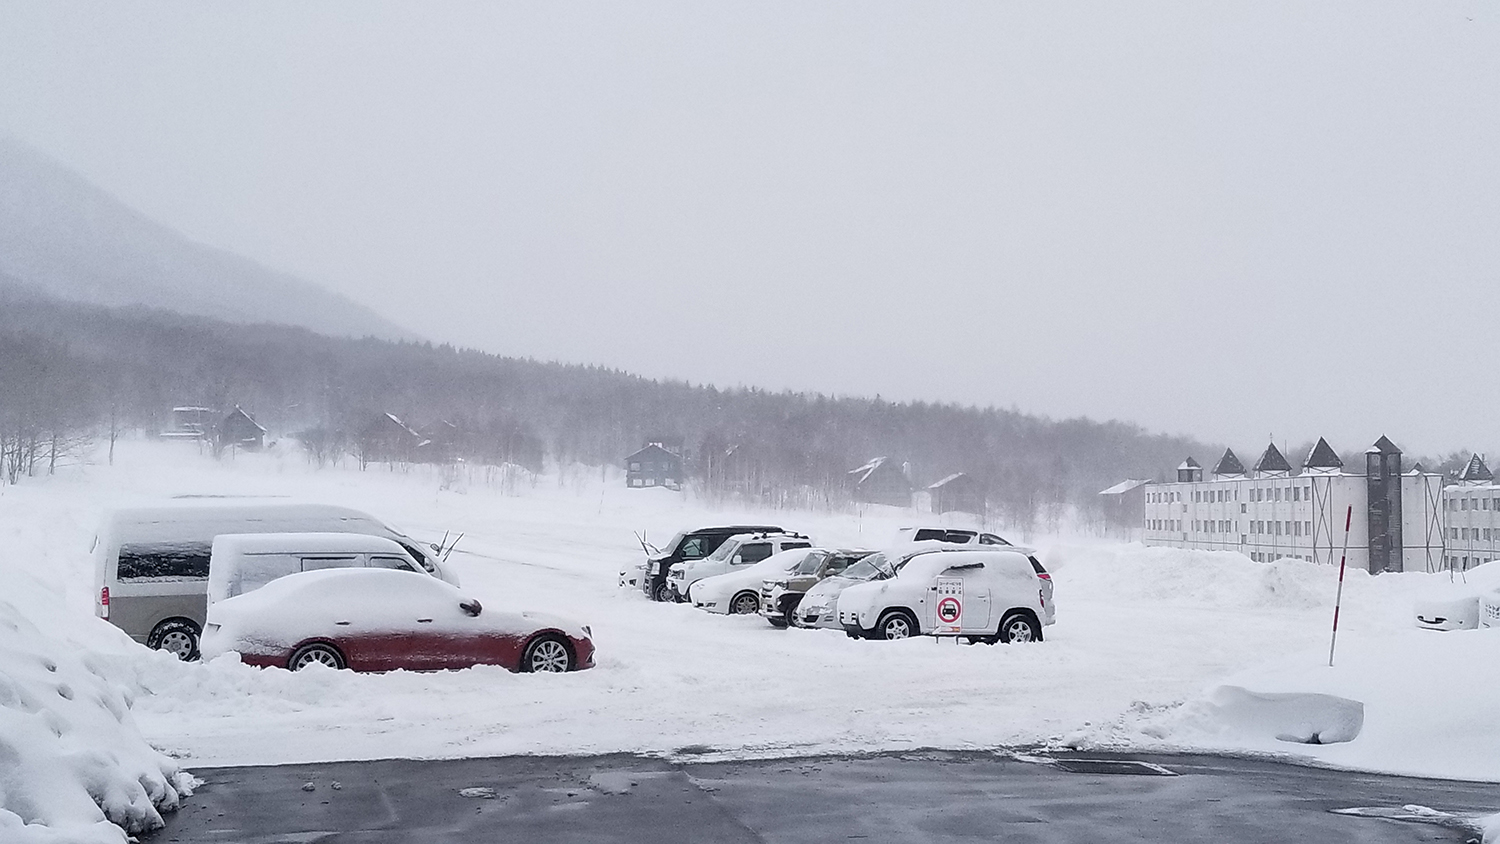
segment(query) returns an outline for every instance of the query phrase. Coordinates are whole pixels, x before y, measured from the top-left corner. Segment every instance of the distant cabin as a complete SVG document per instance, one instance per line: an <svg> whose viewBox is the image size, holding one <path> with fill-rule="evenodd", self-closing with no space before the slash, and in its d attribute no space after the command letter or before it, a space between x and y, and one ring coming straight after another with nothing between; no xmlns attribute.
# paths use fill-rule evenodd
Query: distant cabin
<svg viewBox="0 0 1500 844"><path fill-rule="evenodd" d="M362 464L373 462L412 462L427 439L389 411L375 415L359 434L359 454Z"/></svg>
<svg viewBox="0 0 1500 844"><path fill-rule="evenodd" d="M934 514L941 514L951 512L961 512L975 514L983 514L985 509L985 496L978 483L972 476L962 472L952 474L927 487L931 502L931 509Z"/></svg>
<svg viewBox="0 0 1500 844"><path fill-rule="evenodd" d="M218 412L210 408L198 406L178 406L171 409L168 425L159 435L164 438L171 439L206 440L213 430Z"/></svg>
<svg viewBox="0 0 1500 844"><path fill-rule="evenodd" d="M912 485L903 466L887 457L878 457L848 473L853 483L852 496L856 501L902 507L912 507Z"/></svg>
<svg viewBox="0 0 1500 844"><path fill-rule="evenodd" d="M265 445L266 429L260 425L244 410L237 406L218 424L218 435L219 447L232 447L249 451L260 451Z"/></svg>
<svg viewBox="0 0 1500 844"><path fill-rule="evenodd" d="M627 486L633 488L656 487L666 487L672 489L681 489L683 476L681 455L671 452L661 444L653 442L625 458Z"/></svg>

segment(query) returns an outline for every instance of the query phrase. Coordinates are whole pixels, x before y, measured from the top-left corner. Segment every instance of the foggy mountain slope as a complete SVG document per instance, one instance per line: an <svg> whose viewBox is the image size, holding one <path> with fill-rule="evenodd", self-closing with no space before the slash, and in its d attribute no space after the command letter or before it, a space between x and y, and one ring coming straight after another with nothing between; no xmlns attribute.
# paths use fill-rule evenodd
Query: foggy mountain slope
<svg viewBox="0 0 1500 844"><path fill-rule="evenodd" d="M912 479L920 486L959 471L970 473L1017 522L1046 516L1053 504L1095 505L1097 491L1126 477L1149 478L1168 472L1190 454L1202 461L1223 449L1185 437L1150 433L1128 423L1081 419L1052 420L1011 410L706 386L654 380L611 369L510 358L434 344L327 337L290 326L233 324L140 307L110 308L59 301L5 285L0 275L0 347L52 360L51 374L77 381L42 391L58 398L58 406L38 408L37 418L96 420L117 415L125 424L157 429L172 405L241 406L278 437L314 428L331 433L353 454L363 433L389 412L426 435L441 437L447 427L462 433L469 461L508 461L539 468L545 460L617 465L649 437L681 437L700 474L707 460L719 461L719 490L776 503L793 494L840 489L852 469L881 454L911 465ZM5 370L0 366L0 425L6 409Z"/></svg>
<svg viewBox="0 0 1500 844"><path fill-rule="evenodd" d="M334 335L396 339L416 336L355 302L296 277L228 252L194 243L172 229L152 221L57 162L13 140L0 136L0 273L63 298L103 305L146 305L235 322L288 324Z"/></svg>

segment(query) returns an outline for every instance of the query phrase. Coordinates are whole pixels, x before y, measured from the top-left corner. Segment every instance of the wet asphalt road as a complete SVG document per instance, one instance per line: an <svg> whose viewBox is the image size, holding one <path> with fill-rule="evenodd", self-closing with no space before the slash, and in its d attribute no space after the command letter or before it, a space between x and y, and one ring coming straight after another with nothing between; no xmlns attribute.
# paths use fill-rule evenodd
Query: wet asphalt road
<svg viewBox="0 0 1500 844"><path fill-rule="evenodd" d="M1460 814L1500 812L1500 786L1349 773L1254 760L1199 756L1058 754L1050 765L993 753L932 752L731 762L675 762L635 757L516 757L446 761L403 760L194 770L206 783L148 844L230 842L249 844L477 842L765 842L1119 842L1320 842L1465 842L1478 836L1458 827L1333 814L1332 809L1418 804ZM1082 759L1145 760L1177 774L1170 776L1131 764L1122 772L1103 773Z"/></svg>

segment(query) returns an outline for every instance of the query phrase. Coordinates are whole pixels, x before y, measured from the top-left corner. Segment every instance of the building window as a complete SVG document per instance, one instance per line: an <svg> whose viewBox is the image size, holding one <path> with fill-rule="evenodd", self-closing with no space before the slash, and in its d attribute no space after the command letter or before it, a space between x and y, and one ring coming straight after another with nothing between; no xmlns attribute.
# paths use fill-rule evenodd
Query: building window
<svg viewBox="0 0 1500 844"><path fill-rule="evenodd" d="M1460 511L1467 511L1469 503L1467 499L1460 499Z"/></svg>
<svg viewBox="0 0 1500 844"><path fill-rule="evenodd" d="M1454 539L1458 539L1458 528L1454 527L1450 529L1451 533L1450 534L1450 538Z"/></svg>

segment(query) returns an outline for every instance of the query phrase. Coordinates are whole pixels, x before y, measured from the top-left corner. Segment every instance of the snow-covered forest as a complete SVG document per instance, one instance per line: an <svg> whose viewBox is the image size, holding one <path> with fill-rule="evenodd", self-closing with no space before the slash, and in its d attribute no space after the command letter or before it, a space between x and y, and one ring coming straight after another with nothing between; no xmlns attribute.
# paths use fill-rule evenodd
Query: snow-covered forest
<svg viewBox="0 0 1500 844"><path fill-rule="evenodd" d="M14 285L4 289L0 316L0 424L10 478L45 471L78 442L126 430L160 430L171 406L242 407L275 435L306 439L320 460L356 459L371 421L388 412L429 436L445 431L457 441L444 455L478 462L615 464L651 437L681 438L700 489L773 503L795 492L804 500L840 501L849 470L880 454L908 464L918 486L963 471L982 482L992 506L1011 520L1027 523L1070 504L1088 508L1095 492L1123 477L1154 477L1189 453L1208 454L1215 448L1180 436L1151 435L1130 424L1082 419L1051 420L1004 409L710 387L644 378L609 369L507 358L445 345L333 338L283 326L246 326L140 308L108 308L49 299ZM702 472L707 456L733 453L730 470Z"/></svg>

